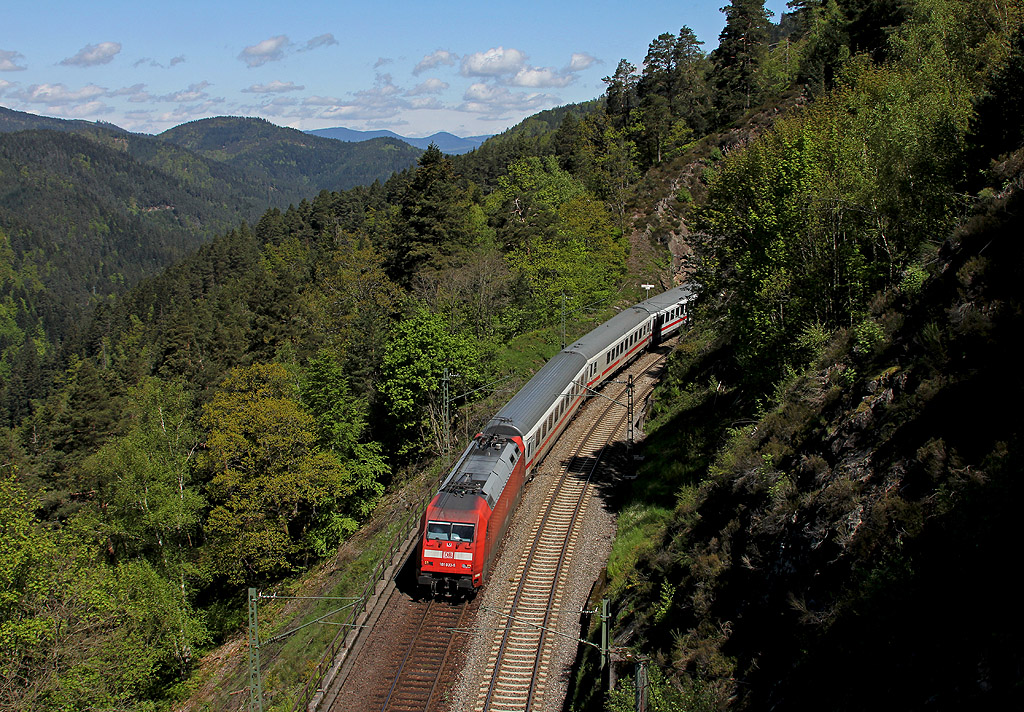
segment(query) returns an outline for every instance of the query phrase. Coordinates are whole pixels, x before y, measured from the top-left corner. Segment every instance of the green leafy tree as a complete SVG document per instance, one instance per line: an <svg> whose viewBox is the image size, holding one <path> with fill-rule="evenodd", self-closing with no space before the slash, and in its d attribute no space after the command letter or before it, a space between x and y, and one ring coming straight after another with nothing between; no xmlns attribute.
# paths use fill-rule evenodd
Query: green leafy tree
<svg viewBox="0 0 1024 712"><path fill-rule="evenodd" d="M709 65L696 37L689 27L684 26L677 37L670 33L664 33L651 42L637 89L644 130L643 144L647 163L660 163L666 153L678 148L679 129L684 128L701 133L705 130L710 106L710 92L706 77Z"/></svg>
<svg viewBox="0 0 1024 712"><path fill-rule="evenodd" d="M314 418L320 447L335 453L344 472L345 497L333 508L319 510L316 522L307 537L318 556L324 556L346 536L355 530L363 519L370 514L384 492L384 481L390 476L390 470L383 456L380 442L365 442L368 406L366 398L358 398L353 394L346 376L333 352L322 350L307 366L301 389L302 401Z"/></svg>
<svg viewBox="0 0 1024 712"><path fill-rule="evenodd" d="M469 203L468 195L456 178L451 160L442 154L436 145L431 144L419 160L417 168L402 200L393 238L391 274L401 283L408 284L416 273L427 267L436 269L458 262L462 252L472 245L475 237L470 230Z"/></svg>
<svg viewBox="0 0 1024 712"><path fill-rule="evenodd" d="M621 274L625 253L610 214L579 180L560 168L554 157L522 159L509 166L509 174L499 181L499 187L489 198L487 207L499 225L498 237L509 250L508 263L520 274L531 296L530 310L535 321L554 322L564 307L571 312L606 297Z"/></svg>
<svg viewBox="0 0 1024 712"><path fill-rule="evenodd" d="M314 417L301 406L287 370L278 364L257 364L232 369L203 411L201 422L208 429L207 450L202 455L200 466L209 475L208 498L213 506L206 523L215 569L237 584L275 578L292 570L303 556L301 544L322 511L334 511L340 498L350 495L353 488L335 454L317 446Z"/></svg>
<svg viewBox="0 0 1024 712"><path fill-rule="evenodd" d="M614 73L610 77L605 77L601 80L607 85L605 94L606 98L606 112L616 127L621 128L629 123L632 111L637 107L638 100L637 89L640 77L635 66L625 59L621 59Z"/></svg>
<svg viewBox="0 0 1024 712"><path fill-rule="evenodd" d="M163 382L150 378L128 392L126 402L127 433L110 440L82 463L84 475L96 490L100 514L99 530L110 540L109 544L116 559L124 560L144 555L173 579L181 581L188 551L197 544L200 521L206 503L192 483L191 465L200 440L193 428L188 396L180 384Z"/></svg>
<svg viewBox="0 0 1024 712"><path fill-rule="evenodd" d="M404 456L418 456L414 448L424 449L428 441L439 452L447 441L448 426L442 419L443 408L441 382L446 368L453 375L452 388L458 383L470 388L482 383L483 367L477 340L471 334L452 334L443 317L420 307L397 326L391 339L386 345L381 367L380 393L397 436L394 446L397 453Z"/></svg>
<svg viewBox="0 0 1024 712"><path fill-rule="evenodd" d="M36 710L153 709L172 684L182 681L194 665L196 648L210 642L202 620L189 608L182 614L177 584L165 578L145 560L129 561L110 567L96 559L91 528L84 520L72 519L62 532L55 534L43 527L32 514L33 502L12 478L0 479L0 605L0 703L5 709Z"/></svg>
<svg viewBox="0 0 1024 712"><path fill-rule="evenodd" d="M698 212L697 227L722 239L713 253L719 261L703 276L709 286L727 281L739 296L729 307L749 369L770 381L779 375L799 334L810 328L830 330L853 323L875 291L897 283L922 246L935 235L946 233L964 207L955 187L963 180L963 137L966 130L965 98L953 95L945 79L927 80L927 72L864 67L850 85L796 117L777 122L773 129L743 150L730 153L712 184L706 205Z"/></svg>

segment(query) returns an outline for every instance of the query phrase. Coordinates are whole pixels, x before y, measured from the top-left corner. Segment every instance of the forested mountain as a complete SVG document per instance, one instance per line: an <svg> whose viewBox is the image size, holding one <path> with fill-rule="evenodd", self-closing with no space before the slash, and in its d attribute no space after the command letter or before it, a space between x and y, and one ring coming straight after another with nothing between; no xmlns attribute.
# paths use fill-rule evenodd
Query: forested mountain
<svg viewBox="0 0 1024 712"><path fill-rule="evenodd" d="M589 102L567 105L543 111L529 117L498 135L489 138L483 145L460 158L457 162L460 172L469 178L487 187L493 187L498 177L504 173L508 165L520 157L529 155L536 156L559 154L564 161L567 146L565 139L566 131L556 133L565 117L570 117L570 125L574 124L578 118L598 113L602 105L601 100L596 99Z"/></svg>
<svg viewBox="0 0 1024 712"><path fill-rule="evenodd" d="M0 398L15 421L29 409L29 398L40 395L49 380L50 363L96 304L192 253L200 245L244 221L255 221L268 205L284 207L318 191L322 180L326 185L369 183L409 166L420 152L394 142L380 142L359 151L337 150L337 144L266 124L237 135L230 159L213 151L213 157L151 136L130 133L112 125L50 118L4 109L0 113L0 251L5 261L5 277L0 283L0 373L5 381ZM259 161L268 161L274 168L267 172ZM371 160L370 155L383 155L383 162Z"/></svg>
<svg viewBox="0 0 1024 712"><path fill-rule="evenodd" d="M342 190L384 179L413 165L422 151L396 139L383 138L357 143L348 143L315 136L297 130L277 126L263 119L232 117L219 117L189 122L165 131L157 138L232 166L248 175L259 176L277 185L295 186L309 197L322 190Z"/></svg>
<svg viewBox="0 0 1024 712"><path fill-rule="evenodd" d="M242 627L246 586L290 590L371 516L382 495L437 458L450 434L440 397L444 368L458 374L458 431L467 432L507 395L482 400L489 384L519 382L555 349L563 309L582 331L637 295L640 281L672 282L681 263L702 287L702 309L674 355L651 417L645 462L634 485L608 485L620 525L602 594L611 598L619 689L607 695L589 653L582 658L570 706L576 710L633 710L635 662L647 666L649 710L934 708L1020 708L1024 663L1013 643L1024 630L1010 580L1021 462L1020 419L1007 412L1023 390L1013 361L1020 329L1022 134L1019 87L1024 83L1024 15L1020 1L801 2L780 29L757 0L733 0L717 50L707 54L688 26L653 38L646 57L619 61L599 102L542 113L466 155L449 158L433 147L386 181L342 191L311 190L307 199L230 227L182 261L101 304L76 333L65 359L46 362L29 314L40 267L0 259L7 344L21 344L4 367L0 468L0 691L4 706L20 709L166 709L195 689L194 707L239 705L238 685L201 692L195 677L199 657ZM109 166L111 186L137 173L111 133L101 140L32 132L11 134L64 162L51 174L20 163L34 194L57 201L68 182L94 190L65 209L92 217L109 199L92 166ZM172 138L204 156L268 178L266 137L283 134L263 121L218 118L173 129ZM265 659L267 705L289 708L315 653L298 649ZM327 140L281 130L293 144L283 174L327 175L307 151ZM208 664L239 671L245 660L224 653Z"/></svg>
<svg viewBox="0 0 1024 712"><path fill-rule="evenodd" d="M447 132L438 132L429 136L418 138L405 137L389 130L359 131L342 127L309 130L304 133L347 142L359 142L379 138L393 138L424 150L432 144L436 145L443 153L454 155L460 155L480 146L490 136L483 136L459 137Z"/></svg>
<svg viewBox="0 0 1024 712"><path fill-rule="evenodd" d="M53 358L97 303L188 255L201 244L240 221L257 217L265 207L268 187L246 181L230 169L151 138L100 130L90 134L34 130L0 134L0 249L5 267L0 284L0 371L8 386L19 379L16 363L37 363ZM29 402L4 402L17 413L25 413ZM31 377L40 388L43 382Z"/></svg>

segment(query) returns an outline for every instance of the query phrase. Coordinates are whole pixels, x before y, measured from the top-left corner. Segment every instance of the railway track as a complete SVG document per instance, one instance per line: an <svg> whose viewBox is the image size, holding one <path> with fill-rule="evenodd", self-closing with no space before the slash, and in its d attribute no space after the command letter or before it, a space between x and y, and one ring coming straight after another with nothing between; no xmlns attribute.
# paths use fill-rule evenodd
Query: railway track
<svg viewBox="0 0 1024 712"><path fill-rule="evenodd" d="M544 695L551 672L552 637L559 635L557 621L564 593L566 564L574 553L591 494L595 473L600 465L605 448L626 430L627 414L620 404L626 398L626 385L609 383L603 395L590 402L589 423L572 447L573 455L563 463L547 494L539 516L534 521L530 548L514 576L514 588L500 612L500 623L492 640L490 654L474 707L475 712L523 712L542 708ZM642 400L656 382L655 371L665 355L654 352L645 354L622 375L635 374L634 387Z"/></svg>
<svg viewBox="0 0 1024 712"><path fill-rule="evenodd" d="M461 663L457 651L461 650L462 633L472 622L477 605L473 600L450 601L413 598L396 587L386 602L384 616L367 634L368 638L356 665L336 689L332 690L324 709L334 712L377 712L442 712L448 709L447 699Z"/></svg>
<svg viewBox="0 0 1024 712"><path fill-rule="evenodd" d="M406 620L412 625L400 633L400 639L408 641L401 660L382 700L375 699L369 708L383 712L422 712L433 709L438 701L438 693L442 675L452 651L457 632L465 619L470 603L465 601L453 602L426 599L414 602L412 613ZM401 651L400 646L395 646L395 651Z"/></svg>

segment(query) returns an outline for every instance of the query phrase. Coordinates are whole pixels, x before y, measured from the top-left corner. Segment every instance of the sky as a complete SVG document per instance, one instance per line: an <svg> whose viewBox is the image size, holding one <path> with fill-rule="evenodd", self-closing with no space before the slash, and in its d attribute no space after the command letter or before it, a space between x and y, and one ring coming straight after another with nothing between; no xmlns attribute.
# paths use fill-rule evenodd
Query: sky
<svg viewBox="0 0 1024 712"><path fill-rule="evenodd" d="M0 27L0 106L46 116L110 122L132 131L154 134L188 121L220 115L255 116L301 130L341 126L360 130L389 129L403 136L420 137L444 130L460 136L496 134L543 109L593 99L604 92L602 78L611 75L622 57L640 67L652 38L688 25L711 51L726 21L720 9L728 0L644 0L640 2L557 0L496 3L429 0L311 0L294 4L256 0L177 0L173 3L147 0L5 0ZM785 0L767 0L777 22Z"/></svg>

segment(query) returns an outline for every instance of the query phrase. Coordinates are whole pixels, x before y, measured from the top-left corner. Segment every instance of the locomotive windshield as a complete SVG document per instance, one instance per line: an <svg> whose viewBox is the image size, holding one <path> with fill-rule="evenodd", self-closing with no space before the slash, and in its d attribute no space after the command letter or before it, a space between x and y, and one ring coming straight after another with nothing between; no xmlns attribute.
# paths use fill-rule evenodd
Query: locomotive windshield
<svg viewBox="0 0 1024 712"><path fill-rule="evenodd" d="M473 541L474 529L474 524L431 521L427 523L427 532L426 536L427 540L434 540L451 541L469 543Z"/></svg>

